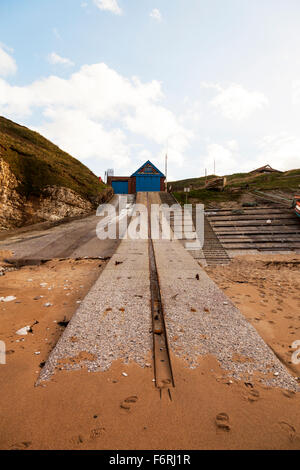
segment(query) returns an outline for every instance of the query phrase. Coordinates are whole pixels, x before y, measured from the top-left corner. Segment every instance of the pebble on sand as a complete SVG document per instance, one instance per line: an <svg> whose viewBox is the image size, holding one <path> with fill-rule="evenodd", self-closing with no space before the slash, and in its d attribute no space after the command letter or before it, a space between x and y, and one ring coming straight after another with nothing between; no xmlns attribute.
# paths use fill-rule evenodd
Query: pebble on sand
<svg viewBox="0 0 300 470"><path fill-rule="evenodd" d="M31 327L30 326L26 326L22 328L17 331L16 332L17 335L27 335L28 333L31 329Z"/></svg>

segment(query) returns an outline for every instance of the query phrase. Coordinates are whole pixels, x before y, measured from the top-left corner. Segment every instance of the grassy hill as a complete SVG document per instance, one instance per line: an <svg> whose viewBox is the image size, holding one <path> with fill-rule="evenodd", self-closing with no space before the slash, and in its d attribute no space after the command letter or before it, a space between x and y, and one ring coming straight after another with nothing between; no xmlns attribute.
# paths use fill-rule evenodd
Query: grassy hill
<svg viewBox="0 0 300 470"><path fill-rule="evenodd" d="M227 185L223 191L211 190L205 189L205 177L203 177L181 180L169 183L172 187L174 194L178 201L185 202L185 194L183 191L185 187L190 187L189 200L196 200L203 203L214 202L220 202L237 201L246 193L251 193L255 194L255 191L267 191L284 193L291 197L293 193L300 191L300 169L296 169L285 172L267 173L263 174L243 173L239 173L230 175L226 175L227 179ZM207 177L208 182L216 178L215 174Z"/></svg>
<svg viewBox="0 0 300 470"><path fill-rule="evenodd" d="M3 117L0 117L0 158L3 158L9 165L12 171L21 183L17 191L24 196L39 196L42 190L47 186L62 186L73 190L91 202L95 204L106 186L83 164L37 133L23 126L17 124Z"/></svg>

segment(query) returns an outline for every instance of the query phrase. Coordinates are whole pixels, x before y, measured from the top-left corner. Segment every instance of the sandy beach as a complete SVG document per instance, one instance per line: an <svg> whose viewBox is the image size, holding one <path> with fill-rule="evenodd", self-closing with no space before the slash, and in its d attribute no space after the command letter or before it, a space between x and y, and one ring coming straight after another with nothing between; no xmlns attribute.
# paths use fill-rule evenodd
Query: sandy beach
<svg viewBox="0 0 300 470"><path fill-rule="evenodd" d="M179 359L172 355L172 365L175 378L175 387L172 391L172 401L163 393L161 399L153 381L153 370L152 366L143 368L134 363L126 365L116 360L107 372L88 373L85 369L74 371L58 370L50 381L35 387L38 374L69 320L106 263L93 260L53 260L40 266L27 266L7 272L0 279L0 296L15 296L17 300L0 303L1 325L1 339L7 343L7 365L0 365L0 380L2 394L0 436L0 449L266 449L300 449L300 395L289 391L267 387L261 384L258 377L249 382L232 379L228 371L222 370L213 355L202 357L196 369L190 369ZM291 343L296 340L299 327L299 273L296 261L300 261L300 255L286 256L239 257L226 267L206 268L207 272L237 305L295 377L300 376L300 365L291 364ZM16 330L27 325L32 326L32 332L24 337L16 335Z"/></svg>

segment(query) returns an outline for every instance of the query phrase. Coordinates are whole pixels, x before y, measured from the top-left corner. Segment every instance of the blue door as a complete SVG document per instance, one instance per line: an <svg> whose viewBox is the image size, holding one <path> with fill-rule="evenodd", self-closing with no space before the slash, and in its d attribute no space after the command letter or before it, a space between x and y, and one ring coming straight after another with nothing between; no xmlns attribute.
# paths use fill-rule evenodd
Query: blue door
<svg viewBox="0 0 300 470"><path fill-rule="evenodd" d="M128 194L128 181L112 181L112 187L114 191L115 194Z"/></svg>
<svg viewBox="0 0 300 470"><path fill-rule="evenodd" d="M148 192L156 191L160 191L160 176L152 176L148 175L146 176L142 175L144 176L136 176L136 192L141 192L150 191Z"/></svg>

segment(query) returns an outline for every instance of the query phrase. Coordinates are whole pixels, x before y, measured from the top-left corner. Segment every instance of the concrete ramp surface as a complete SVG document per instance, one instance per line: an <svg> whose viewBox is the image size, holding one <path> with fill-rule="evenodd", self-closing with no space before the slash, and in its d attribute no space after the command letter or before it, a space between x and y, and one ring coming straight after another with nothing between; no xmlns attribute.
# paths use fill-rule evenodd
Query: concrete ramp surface
<svg viewBox="0 0 300 470"><path fill-rule="evenodd" d="M221 367L237 378L248 378L255 374L267 385L296 390L298 386L296 380L292 377L259 335L236 307L207 275L199 265L178 240L152 240L161 300L171 362L174 355L185 361L186 367L195 368L209 353L217 358ZM149 240L132 240L124 239L89 293L81 304L49 358L40 375L39 382L49 379L57 368L76 369L87 367L89 371L99 371L108 369L114 360L120 359L125 362L134 361L143 366L151 364L153 357L153 335L158 334L153 327L153 294L150 289L149 250ZM144 193L136 199L138 203L158 203L158 194ZM176 387L176 369L173 373Z"/></svg>

